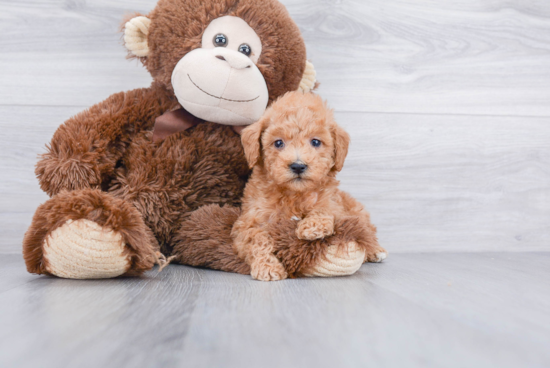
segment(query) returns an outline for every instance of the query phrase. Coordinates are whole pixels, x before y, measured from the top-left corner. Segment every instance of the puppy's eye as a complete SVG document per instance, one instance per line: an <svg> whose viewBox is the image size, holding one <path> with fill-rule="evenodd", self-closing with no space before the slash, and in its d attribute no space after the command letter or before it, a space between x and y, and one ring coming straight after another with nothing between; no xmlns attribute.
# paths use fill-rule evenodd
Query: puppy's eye
<svg viewBox="0 0 550 368"><path fill-rule="evenodd" d="M250 56L252 52L252 51L249 45L247 44L242 44L241 46L240 44L238 51L242 53L247 56Z"/></svg>
<svg viewBox="0 0 550 368"><path fill-rule="evenodd" d="M228 42L228 41L227 37L223 34L218 34L214 37L213 42L214 46L219 47L226 47Z"/></svg>
<svg viewBox="0 0 550 368"><path fill-rule="evenodd" d="M311 145L314 147L320 147L321 145L321 141L317 139L312 139L311 141Z"/></svg>
<svg viewBox="0 0 550 368"><path fill-rule="evenodd" d="M283 140L278 140L274 142L274 144L275 148L280 149L284 147L284 145L285 145Z"/></svg>

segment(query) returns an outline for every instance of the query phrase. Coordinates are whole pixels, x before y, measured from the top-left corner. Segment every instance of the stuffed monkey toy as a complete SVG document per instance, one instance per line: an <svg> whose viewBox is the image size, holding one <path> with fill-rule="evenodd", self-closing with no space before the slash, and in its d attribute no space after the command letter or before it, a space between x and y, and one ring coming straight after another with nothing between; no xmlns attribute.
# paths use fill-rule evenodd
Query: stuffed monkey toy
<svg viewBox="0 0 550 368"><path fill-rule="evenodd" d="M139 59L153 76L151 87L118 93L71 118L58 128L36 167L36 173L41 187L51 198L37 209L23 242L23 252L28 272L77 279L104 278L140 275L158 263L166 263L166 256L179 263L247 274L247 266L233 252L229 236L250 170L245 159L239 133L242 128L258 120L273 100L289 91L300 90L307 94L315 86L315 70L306 59L306 49L298 28L283 5L275 0L161 0L148 16L136 15L124 24L124 40L130 57ZM366 259L365 254L358 250L346 230L346 224L337 225L336 233L312 246L294 239L290 224L276 224L280 247L280 255L292 276L328 276L354 273Z"/></svg>

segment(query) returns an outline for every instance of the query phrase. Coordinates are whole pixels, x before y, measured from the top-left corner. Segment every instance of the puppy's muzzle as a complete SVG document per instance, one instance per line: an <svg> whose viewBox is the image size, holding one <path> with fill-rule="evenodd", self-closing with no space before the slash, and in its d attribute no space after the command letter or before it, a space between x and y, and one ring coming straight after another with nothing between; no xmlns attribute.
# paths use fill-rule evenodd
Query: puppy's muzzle
<svg viewBox="0 0 550 368"><path fill-rule="evenodd" d="M295 162L291 164L290 163L289 167L292 172L298 175L302 174L303 173L307 170L307 165L306 165L303 163L297 162Z"/></svg>

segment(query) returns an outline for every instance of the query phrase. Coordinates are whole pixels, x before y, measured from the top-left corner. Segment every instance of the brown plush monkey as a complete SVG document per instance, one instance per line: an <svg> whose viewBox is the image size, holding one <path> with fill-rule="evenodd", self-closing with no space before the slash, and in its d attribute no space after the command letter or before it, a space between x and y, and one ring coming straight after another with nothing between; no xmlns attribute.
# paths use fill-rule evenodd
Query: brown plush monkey
<svg viewBox="0 0 550 368"><path fill-rule="evenodd" d="M180 263L238 272L247 272L245 264L237 258L228 242L230 229L237 214L244 186L250 172L243 154L238 128L258 120L270 102L288 91L300 90L308 93L315 83L314 67L306 61L305 46L298 28L282 4L275 0L161 0L148 16L137 15L124 24L125 42L131 57L139 58L155 80L150 87L116 94L75 116L60 126L36 168L40 186L51 198L37 209L31 225L24 238L23 250L28 272L70 278L106 278L124 275L139 275L171 255ZM353 240L346 233L346 224L338 225L335 236L306 246L289 235L288 224L274 224L279 235L280 255L291 276L347 274L356 272L365 255L355 251Z"/></svg>

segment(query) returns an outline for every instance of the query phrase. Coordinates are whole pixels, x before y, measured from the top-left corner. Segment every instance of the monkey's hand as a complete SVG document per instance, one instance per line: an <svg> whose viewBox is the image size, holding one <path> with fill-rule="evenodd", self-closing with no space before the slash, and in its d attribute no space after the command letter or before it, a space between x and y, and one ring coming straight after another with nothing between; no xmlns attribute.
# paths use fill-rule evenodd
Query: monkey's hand
<svg viewBox="0 0 550 368"><path fill-rule="evenodd" d="M35 172L39 180L42 189L51 196L56 194L63 190L73 190L91 188L99 188L101 184L101 175L96 158L93 153L88 153L73 155L54 152L50 149L47 153L43 154L41 160L37 163Z"/></svg>

